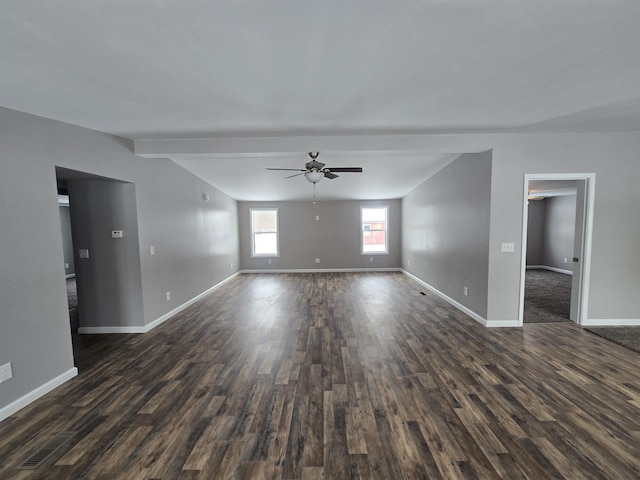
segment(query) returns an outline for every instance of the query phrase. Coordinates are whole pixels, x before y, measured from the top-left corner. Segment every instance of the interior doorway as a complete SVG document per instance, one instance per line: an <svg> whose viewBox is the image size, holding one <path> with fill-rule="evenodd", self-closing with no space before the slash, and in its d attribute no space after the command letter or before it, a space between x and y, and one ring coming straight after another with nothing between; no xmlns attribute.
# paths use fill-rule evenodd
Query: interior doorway
<svg viewBox="0 0 640 480"><path fill-rule="evenodd" d="M133 183L82 172L56 167L56 175L59 191L66 189L69 201L69 211L74 269L77 291L77 326L72 325L71 332L75 366L81 369L86 348L91 346L91 334L116 333L134 333L140 330L139 324L144 324L142 304L142 288L135 188Z"/></svg>
<svg viewBox="0 0 640 480"><path fill-rule="evenodd" d="M573 321L581 325L587 317L589 275L595 174L526 174L524 184L522 253L519 324L535 322Z"/></svg>

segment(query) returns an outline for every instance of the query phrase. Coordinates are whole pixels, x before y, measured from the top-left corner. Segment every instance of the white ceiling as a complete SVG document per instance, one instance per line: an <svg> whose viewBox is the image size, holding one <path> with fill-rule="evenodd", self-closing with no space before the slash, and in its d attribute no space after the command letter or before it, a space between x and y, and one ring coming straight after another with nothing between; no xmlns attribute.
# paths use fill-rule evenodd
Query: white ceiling
<svg viewBox="0 0 640 480"><path fill-rule="evenodd" d="M274 141L296 137L379 135L538 131L640 131L640 2L636 0L406 0L328 0L224 1L208 0L55 0L2 1L0 9L0 105L133 139L238 138L267 137ZM235 148L233 152L163 153L237 199L298 199L313 192L303 177L285 180L276 172L265 172L264 166L301 168L312 145L295 149L282 148L280 154ZM322 151L321 160L331 166L363 166L364 174L348 174L318 183L318 195L327 198L399 198L460 152L453 148L446 152L385 150L362 147L362 151Z"/></svg>

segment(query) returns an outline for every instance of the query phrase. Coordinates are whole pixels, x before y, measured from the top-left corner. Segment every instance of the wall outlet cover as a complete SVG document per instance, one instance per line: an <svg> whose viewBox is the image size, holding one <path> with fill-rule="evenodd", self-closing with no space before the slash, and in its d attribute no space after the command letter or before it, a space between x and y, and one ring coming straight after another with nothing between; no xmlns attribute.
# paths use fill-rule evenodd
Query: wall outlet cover
<svg viewBox="0 0 640 480"><path fill-rule="evenodd" d="M515 252L515 244L511 242L503 242L501 246L501 252L506 253L511 253Z"/></svg>

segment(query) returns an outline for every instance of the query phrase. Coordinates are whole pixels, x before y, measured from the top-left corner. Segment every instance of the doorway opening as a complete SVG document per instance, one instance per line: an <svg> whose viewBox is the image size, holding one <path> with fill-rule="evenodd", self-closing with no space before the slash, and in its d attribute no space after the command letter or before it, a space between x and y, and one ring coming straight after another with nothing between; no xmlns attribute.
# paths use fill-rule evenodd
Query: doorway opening
<svg viewBox="0 0 640 480"><path fill-rule="evenodd" d="M524 185L522 253L520 293L519 325L526 323L541 323L569 321L582 324L587 317L589 279L595 174L526 174Z"/></svg>
<svg viewBox="0 0 640 480"><path fill-rule="evenodd" d="M91 358L92 334L117 333L132 333L139 330L136 324L144 322L142 306L142 291L135 184L88 173L56 167L58 191L67 195L76 290L77 306L73 317L70 309L71 336L76 367L80 369L86 365L85 359Z"/></svg>

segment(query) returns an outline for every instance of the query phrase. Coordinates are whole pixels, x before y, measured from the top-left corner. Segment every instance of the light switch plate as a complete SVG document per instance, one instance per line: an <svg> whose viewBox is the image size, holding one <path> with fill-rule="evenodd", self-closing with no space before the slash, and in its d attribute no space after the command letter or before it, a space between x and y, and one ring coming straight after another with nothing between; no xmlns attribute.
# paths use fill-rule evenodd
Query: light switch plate
<svg viewBox="0 0 640 480"><path fill-rule="evenodd" d="M0 383L4 382L12 378L13 377L11 363L8 363L1 366L0 367Z"/></svg>

